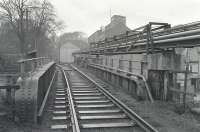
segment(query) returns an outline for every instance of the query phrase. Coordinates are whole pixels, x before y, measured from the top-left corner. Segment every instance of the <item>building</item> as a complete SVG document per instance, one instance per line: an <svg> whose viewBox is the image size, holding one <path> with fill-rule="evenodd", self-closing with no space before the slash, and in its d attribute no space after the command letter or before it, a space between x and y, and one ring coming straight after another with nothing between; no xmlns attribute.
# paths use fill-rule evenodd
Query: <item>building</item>
<svg viewBox="0 0 200 132"><path fill-rule="evenodd" d="M80 48L72 43L69 42L65 44L61 47L60 56L60 61L63 63L71 63L75 60L74 59L72 55L72 53L77 51L81 49Z"/></svg>
<svg viewBox="0 0 200 132"><path fill-rule="evenodd" d="M126 23L126 18L125 16L115 15L111 17L111 22L107 25L105 27L101 27L101 29L96 31L97 32L95 32L90 36L88 37L88 41L89 43L93 42L97 42L105 39L106 38L112 37L116 35L118 35L130 30L127 26Z"/></svg>

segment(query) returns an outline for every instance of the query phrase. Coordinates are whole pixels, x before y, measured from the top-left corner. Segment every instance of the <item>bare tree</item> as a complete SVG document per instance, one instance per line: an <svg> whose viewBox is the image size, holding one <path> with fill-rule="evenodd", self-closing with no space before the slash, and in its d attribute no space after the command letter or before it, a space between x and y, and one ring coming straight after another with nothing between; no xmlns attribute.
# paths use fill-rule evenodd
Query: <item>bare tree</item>
<svg viewBox="0 0 200 132"><path fill-rule="evenodd" d="M33 35L36 41L37 41L38 38L43 35L47 35L47 36L56 31L56 30L59 26L57 25L62 25L57 21L55 12L52 4L46 0L2 0L0 3L0 15L1 19L7 22L9 22L17 36L20 42L20 50L22 54L22 57L24 57L27 51L26 51L25 47L27 43L28 36L27 35L31 33L32 37Z"/></svg>

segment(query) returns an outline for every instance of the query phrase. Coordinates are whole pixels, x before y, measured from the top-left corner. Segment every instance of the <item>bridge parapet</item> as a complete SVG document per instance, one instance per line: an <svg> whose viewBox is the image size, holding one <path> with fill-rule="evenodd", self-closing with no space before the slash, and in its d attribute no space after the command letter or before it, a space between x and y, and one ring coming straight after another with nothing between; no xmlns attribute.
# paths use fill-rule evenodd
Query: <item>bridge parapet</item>
<svg viewBox="0 0 200 132"><path fill-rule="evenodd" d="M87 65L92 69L96 69L97 73L98 71L101 72L96 75L101 74L106 81L113 82L113 84L115 84L120 87L127 88L127 92L134 91L135 91L136 98L137 97L143 97L148 98L152 103L153 101L153 99L148 85L146 80L144 76L130 72L124 70L118 69L115 68L102 65L92 63ZM134 85L135 83L136 85L136 86Z"/></svg>
<svg viewBox="0 0 200 132"><path fill-rule="evenodd" d="M38 119L37 119L40 108L41 108L47 92L49 88L53 85L52 80L53 82L56 74L56 69L55 71L56 66L55 62L51 61L50 63L48 58L40 57L42 58L37 58L18 61L21 65L21 73L22 77L19 77L17 83L20 87L20 89L16 91L15 96L16 115L17 119L21 121L22 122L30 122L37 123ZM29 67L31 65L32 67L28 69L28 65ZM27 65L27 70L26 68Z"/></svg>

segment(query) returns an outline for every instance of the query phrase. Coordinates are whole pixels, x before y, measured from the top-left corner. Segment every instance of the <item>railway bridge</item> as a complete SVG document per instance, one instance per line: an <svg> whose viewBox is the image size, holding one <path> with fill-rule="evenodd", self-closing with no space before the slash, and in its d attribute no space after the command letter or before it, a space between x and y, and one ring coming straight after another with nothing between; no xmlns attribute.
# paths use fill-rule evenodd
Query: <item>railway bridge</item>
<svg viewBox="0 0 200 132"><path fill-rule="evenodd" d="M7 95L7 101L11 104L13 119L22 122L31 122L37 124L41 124L46 112L51 114L51 126L49 126L51 130L62 129L77 132L87 130L97 131L101 130L110 131L138 131L155 132L159 131L155 127L151 125L122 102L105 89L105 84L101 82L98 78L115 87L118 87L138 100L148 100L153 104L154 100L173 101L179 103L183 103L184 107L189 106L198 100L199 84L199 51L198 47L200 43L200 22L191 23L174 27L167 23L150 22L146 25L114 37L90 44L90 48L78 51L73 53L74 59L74 64L67 64L57 63L53 60L45 57L34 58L21 60L17 62L19 66L17 72L1 74L1 84L0 89L6 89ZM96 75L94 78L92 75Z"/></svg>
<svg viewBox="0 0 200 132"><path fill-rule="evenodd" d="M146 25L127 32L101 41L90 43L90 47L91 48L74 53L75 63L84 67L87 67L93 71L95 71L99 76L112 83L124 87L126 92L131 92L130 89L131 85L127 78L131 77L137 80L137 82L143 81L148 92L149 90L154 99L163 100L171 100L181 102L187 102L194 101L198 95L196 94L199 90L198 86L199 74L199 42L200 38L199 33L200 23L196 22L172 27L167 23L150 22ZM138 88L134 91L143 91L140 85L136 84ZM125 75L127 77L121 77Z"/></svg>

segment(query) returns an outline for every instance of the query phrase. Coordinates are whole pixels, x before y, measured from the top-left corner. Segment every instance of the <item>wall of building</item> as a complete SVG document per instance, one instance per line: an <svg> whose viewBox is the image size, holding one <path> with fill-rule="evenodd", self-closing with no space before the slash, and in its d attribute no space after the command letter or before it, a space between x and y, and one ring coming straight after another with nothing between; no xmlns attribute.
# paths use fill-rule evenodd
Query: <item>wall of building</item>
<svg viewBox="0 0 200 132"><path fill-rule="evenodd" d="M118 35L130 30L127 26L126 23L126 17L118 15L114 15L113 17L112 15L111 22L109 24L104 27L100 27L102 28L99 30L98 30L88 37L88 41L89 43L101 41L105 39L106 38L112 37L116 35Z"/></svg>
<svg viewBox="0 0 200 132"><path fill-rule="evenodd" d="M70 43L67 43L65 44L61 47L60 56L61 62L70 63L74 61L74 56L73 58L72 53L77 51L81 49L76 46Z"/></svg>

